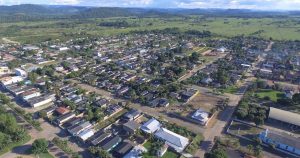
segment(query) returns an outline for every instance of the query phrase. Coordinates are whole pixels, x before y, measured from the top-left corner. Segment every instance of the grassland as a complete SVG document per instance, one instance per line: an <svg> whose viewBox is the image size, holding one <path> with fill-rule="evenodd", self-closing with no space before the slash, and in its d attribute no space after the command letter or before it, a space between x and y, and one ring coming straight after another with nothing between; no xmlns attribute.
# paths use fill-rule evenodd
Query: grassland
<svg viewBox="0 0 300 158"><path fill-rule="evenodd" d="M225 18L221 17L211 18L199 18L195 16L192 16L188 18L166 18L168 19L160 18L111 18L97 19L71 20L65 21L61 20L30 22L2 23L0 25L0 38L6 37L10 40L18 41L23 43L36 42L52 39L53 40L58 39L62 40L84 35L103 35L103 36L120 34L123 33L127 33L134 30L148 30L161 29L173 27L179 28L183 31L192 29L197 30L208 30L220 37L230 37L239 35L254 36L268 39L271 37L277 40L300 40L300 24L296 17L286 18ZM138 25L136 26L125 28L116 28L99 26L99 22L115 21L117 20L125 20L130 23Z"/></svg>
<svg viewBox="0 0 300 158"><path fill-rule="evenodd" d="M275 102L279 99L283 98L284 97L284 93L279 91L264 89L260 90L259 90L254 94L257 96L262 99L267 98L268 98L273 101Z"/></svg>

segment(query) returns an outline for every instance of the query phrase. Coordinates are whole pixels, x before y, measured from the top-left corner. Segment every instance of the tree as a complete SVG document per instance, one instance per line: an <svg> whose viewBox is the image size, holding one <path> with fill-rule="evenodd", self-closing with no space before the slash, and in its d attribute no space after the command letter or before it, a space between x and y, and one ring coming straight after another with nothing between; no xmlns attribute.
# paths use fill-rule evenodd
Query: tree
<svg viewBox="0 0 300 158"><path fill-rule="evenodd" d="M262 147L259 145L258 144L255 148L254 153L254 155L258 157L259 156L261 156L262 152Z"/></svg>
<svg viewBox="0 0 300 158"><path fill-rule="evenodd" d="M300 102L300 93L297 93L293 95L292 99L294 103L299 104Z"/></svg>
<svg viewBox="0 0 300 158"><path fill-rule="evenodd" d="M250 145L247 145L248 152L251 153L253 152L253 145L249 144Z"/></svg>
<svg viewBox="0 0 300 158"><path fill-rule="evenodd" d="M38 77L39 76L35 73L33 72L29 72L31 73L28 73L28 79L33 83L35 83Z"/></svg>
<svg viewBox="0 0 300 158"><path fill-rule="evenodd" d="M210 154L209 152L208 158L228 158L227 154L226 154L225 150L224 150L220 148L216 149L214 149Z"/></svg>
<svg viewBox="0 0 300 158"><path fill-rule="evenodd" d="M33 142L31 151L33 151L31 152L36 155L38 154L45 153L49 152L47 151L48 145L48 141L46 139L42 138L43 139L37 139Z"/></svg>

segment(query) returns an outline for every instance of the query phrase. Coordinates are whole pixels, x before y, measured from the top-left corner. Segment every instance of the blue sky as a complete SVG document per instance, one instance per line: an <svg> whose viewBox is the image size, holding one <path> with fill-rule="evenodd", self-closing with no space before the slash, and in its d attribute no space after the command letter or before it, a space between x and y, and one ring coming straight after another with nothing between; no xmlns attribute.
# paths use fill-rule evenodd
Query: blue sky
<svg viewBox="0 0 300 158"><path fill-rule="evenodd" d="M92 6L104 6L125 7L139 7L150 8L148 7L155 8L218 8L247 9L270 10L300 10L300 0L0 0L0 5L4 5L27 4L40 4L63 5L69 5Z"/></svg>

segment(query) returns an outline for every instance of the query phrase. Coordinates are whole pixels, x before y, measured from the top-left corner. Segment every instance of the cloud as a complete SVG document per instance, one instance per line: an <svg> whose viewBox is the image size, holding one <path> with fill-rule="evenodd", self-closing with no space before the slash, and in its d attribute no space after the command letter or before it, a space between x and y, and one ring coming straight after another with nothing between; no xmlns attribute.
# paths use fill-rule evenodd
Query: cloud
<svg viewBox="0 0 300 158"><path fill-rule="evenodd" d="M67 5L73 5L80 4L80 0L54 0L54 4Z"/></svg>

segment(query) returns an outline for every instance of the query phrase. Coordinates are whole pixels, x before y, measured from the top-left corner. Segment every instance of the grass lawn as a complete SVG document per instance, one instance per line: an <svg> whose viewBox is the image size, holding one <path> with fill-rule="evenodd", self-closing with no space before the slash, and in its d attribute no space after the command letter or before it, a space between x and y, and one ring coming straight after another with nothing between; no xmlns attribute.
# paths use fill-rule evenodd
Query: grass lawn
<svg viewBox="0 0 300 158"><path fill-rule="evenodd" d="M219 91L225 92L223 93L228 93L233 94L237 93L239 89L237 86L231 86L229 87L225 88L227 89L222 89Z"/></svg>
<svg viewBox="0 0 300 158"><path fill-rule="evenodd" d="M147 150L150 150L152 142L148 141L143 145Z"/></svg>
<svg viewBox="0 0 300 158"><path fill-rule="evenodd" d="M237 135L243 136L249 138L249 139L253 139L259 134L263 131L263 129L248 125L243 123L237 122L234 121L230 127L229 126L230 132L231 132Z"/></svg>
<svg viewBox="0 0 300 158"><path fill-rule="evenodd" d="M161 157L164 158L177 158L180 156L178 154L169 150Z"/></svg>
<svg viewBox="0 0 300 158"><path fill-rule="evenodd" d="M264 99L265 97L269 97L270 99L271 100L275 102L279 99L284 98L284 93L279 91L272 90L266 89L262 89L260 90L259 90L254 94L257 95L259 98Z"/></svg>

